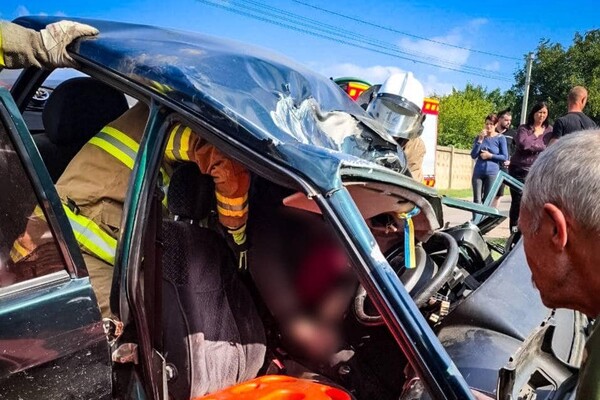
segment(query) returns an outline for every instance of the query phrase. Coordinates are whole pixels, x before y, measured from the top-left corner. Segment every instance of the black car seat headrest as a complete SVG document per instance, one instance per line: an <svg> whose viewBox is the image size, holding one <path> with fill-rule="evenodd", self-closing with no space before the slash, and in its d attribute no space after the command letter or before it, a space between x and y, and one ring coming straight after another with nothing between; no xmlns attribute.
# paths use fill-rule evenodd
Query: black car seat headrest
<svg viewBox="0 0 600 400"><path fill-rule="evenodd" d="M169 185L167 202L169 211L180 219L186 219L198 221L206 218L215 205L214 183L211 176L201 174L198 166L194 163L189 162L180 164L173 172Z"/></svg>
<svg viewBox="0 0 600 400"><path fill-rule="evenodd" d="M71 145L77 143L85 143L108 123L120 116L128 109L128 104L124 94L113 88L95 79L87 77L76 77L63 82L57 86L50 96L44 108L42 117L46 133L50 141L57 145Z"/></svg>

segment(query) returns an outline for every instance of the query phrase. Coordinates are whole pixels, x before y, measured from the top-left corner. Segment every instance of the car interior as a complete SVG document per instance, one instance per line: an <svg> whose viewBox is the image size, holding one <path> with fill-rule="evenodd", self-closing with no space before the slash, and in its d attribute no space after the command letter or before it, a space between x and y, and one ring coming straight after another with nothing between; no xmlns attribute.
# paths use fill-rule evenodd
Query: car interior
<svg viewBox="0 0 600 400"><path fill-rule="evenodd" d="M163 212L157 237L161 244L161 292L154 310L162 322L161 346L170 370L169 391L173 399L186 399L214 390L210 385L210 357L203 353L228 337L235 343L249 345L248 359L267 353L261 372L306 376L307 372L327 383L344 388L356 398L399 399L406 389L402 384L413 374L406 359L356 280L351 295L345 299L344 315L340 322L343 339L334 361L328 364L314 364L286 344L281 327L265 305L260 289L247 274L240 274L225 233L218 223L212 178L201 174L195 164L183 163L174 168L167 197L168 213ZM496 306L522 303L511 301L520 295L526 303L531 292L522 251L519 246L482 275L464 268L455 268L458 258L483 261L490 255L476 246L465 245L456 253L452 267L448 266L450 247L473 242L467 238L472 227L447 229L441 237L432 207L418 196L391 186L348 181L346 185L386 257L419 306L459 367L473 363L476 355L470 356L474 343L483 348L486 337L497 336L507 344L496 348L471 372L484 375L480 389L489 393L495 392L497 372L535 326L547 317L549 310L534 301L526 310ZM61 82L45 99L33 99L24 114L31 125L41 122L42 128L33 129L33 138L52 178L56 182L70 161L86 142L104 126L128 109L128 101L121 91L90 77L78 77ZM299 214L326 224L316 205L296 188L286 187L253 172L250 196L250 210L265 208L294 209ZM414 221L417 244L417 269L405 270L403 222L395 216L416 206L422 210ZM221 302L230 302L227 315L215 315L209 310L222 309ZM572 331L560 333L566 337L576 335ZM252 211L248 225L252 229Z"/></svg>
<svg viewBox="0 0 600 400"><path fill-rule="evenodd" d="M247 277L239 278L236 272L236 260L226 241L225 236L217 220L212 178L201 174L195 164L184 163L176 167L172 175L168 193L168 215L163 219L160 234L162 246L162 309L154 311L162 316L163 327L168 327L169 334L162 337L163 351L176 379L169 383L169 389L174 399L191 398L194 394L215 390L210 387L200 387L210 382L209 375L202 376L206 363L206 355L197 353L205 347L198 345L198 335L202 335L202 341L209 342L223 336L222 327L255 327L251 330L239 328L234 335L239 343L269 343L268 353L291 359L289 354L281 349L282 342L278 328L262 301L255 285ZM123 93L91 77L75 77L62 82L54 88L46 87L43 95L37 94L24 112L35 142L53 181L56 182L70 161L86 142L105 125L128 109L128 103ZM400 389L395 383L402 375L406 362L388 331L383 327L365 327L351 318L343 318L344 331L349 332L339 353L347 352L337 364L314 371L329 381L353 389L360 397L373 395L379 398L396 398ZM284 199L298 195L298 191L275 184L257 175L253 175L250 197L250 208L275 207L296 209L300 217L324 222L318 213L303 210L291 201L284 205ZM217 308L210 303L219 301L237 302L234 307L239 313L215 316L197 310ZM220 275L202 273L203 268L221 270ZM354 295L347 296L345 308L349 311ZM307 372L308 367L295 368L299 374ZM382 357L390 352L396 353L397 357ZM235 321L242 314L246 321ZM213 276L215 280L208 282L206 276ZM297 360L311 364L298 355ZM270 371L284 373L285 368ZM252 324L247 321L253 318L257 320ZM220 290L223 296L215 295Z"/></svg>
<svg viewBox="0 0 600 400"><path fill-rule="evenodd" d="M124 94L109 86L99 81L89 77L77 77L65 81L59 84L48 97L41 112L41 117L43 122L44 132L34 134L34 140L53 181L56 182L70 161L87 141L97 133L107 123L114 120L128 109L128 104Z"/></svg>

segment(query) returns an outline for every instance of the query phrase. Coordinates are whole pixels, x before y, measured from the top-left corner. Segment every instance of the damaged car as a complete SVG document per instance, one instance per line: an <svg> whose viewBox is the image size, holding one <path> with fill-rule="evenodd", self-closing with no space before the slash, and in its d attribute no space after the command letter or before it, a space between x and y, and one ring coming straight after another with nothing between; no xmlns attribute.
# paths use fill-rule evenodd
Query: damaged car
<svg viewBox="0 0 600 400"><path fill-rule="evenodd" d="M80 39L69 49L81 76L53 85L51 70L24 69L9 91L0 88L0 179L4 193L0 205L0 398L162 399L221 398L238 395L245 398L294 399L468 399L476 391L497 399L565 398L583 357L587 320L579 313L544 308L532 283L520 241L503 249L483 237L504 218L495 208L445 197L410 178L402 151L369 116L332 81L278 55L246 45L198 34L118 22L79 20L100 29L99 37ZM114 319L102 320L86 266L54 184L83 145L105 125L139 101L151 108L131 173L119 234L110 299ZM217 222L213 183L190 164L175 165L165 199L160 170L172 121L180 121L250 171L248 268L240 270ZM15 263L9 254L34 213L43 213L47 243L41 253ZM248 345L261 349L253 359L231 359L232 379L224 384L211 368L219 354L232 354ZM444 206L475 212L479 216L458 226L444 226ZM303 321L323 317L317 340L302 342ZM57 20L50 17L23 17L13 22L37 30ZM226 319L240 328L226 341L219 330ZM243 375L243 363L261 364L256 377ZM244 317L259 318L260 327L244 333ZM68 108L84 104L95 123ZM218 300L230 303L231 314L216 314ZM510 186L521 185L502 175Z"/></svg>

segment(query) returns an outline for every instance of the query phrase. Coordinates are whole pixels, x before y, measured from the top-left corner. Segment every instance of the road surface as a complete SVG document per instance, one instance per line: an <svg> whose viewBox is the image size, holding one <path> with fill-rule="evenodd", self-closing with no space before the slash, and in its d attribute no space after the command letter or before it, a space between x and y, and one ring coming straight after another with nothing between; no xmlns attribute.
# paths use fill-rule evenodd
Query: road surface
<svg viewBox="0 0 600 400"><path fill-rule="evenodd" d="M472 214L466 211L450 208L446 206L443 206L444 219L445 223L450 223L450 227L461 224L472 218ZM485 236L488 238L502 238L506 239L510 234L508 217L502 223L491 231ZM507 216L510 208L510 204L511 200L510 196L503 196L501 199L498 207L500 212ZM465 200L471 200L470 198Z"/></svg>

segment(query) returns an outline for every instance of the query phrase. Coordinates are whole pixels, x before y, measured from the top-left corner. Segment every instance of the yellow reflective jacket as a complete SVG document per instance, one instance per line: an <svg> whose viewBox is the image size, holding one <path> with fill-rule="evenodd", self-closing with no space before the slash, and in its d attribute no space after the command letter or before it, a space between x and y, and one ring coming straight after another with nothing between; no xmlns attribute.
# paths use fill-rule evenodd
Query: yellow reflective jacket
<svg viewBox="0 0 600 400"><path fill-rule="evenodd" d="M72 160L56 184L56 188L63 204L76 207L76 212L64 206L80 246L84 251L101 259L110 264L114 264L114 256L126 192L138 145L141 140L148 117L148 107L140 102L114 121L109 124L88 142ZM189 128L175 123L170 129L161 176L168 175L173 162L187 161L196 163L202 173L210 175L214 178L219 218L220 222L230 230L236 241L245 241L245 225L248 213L248 204L249 174L243 166L225 156L213 146L200 137ZM24 233L14 246L18 247L21 240L29 236ZM169 179L162 177L163 183ZM112 254L106 250L112 248Z"/></svg>

